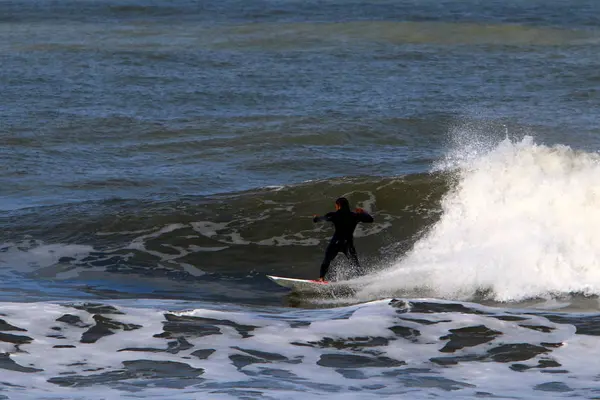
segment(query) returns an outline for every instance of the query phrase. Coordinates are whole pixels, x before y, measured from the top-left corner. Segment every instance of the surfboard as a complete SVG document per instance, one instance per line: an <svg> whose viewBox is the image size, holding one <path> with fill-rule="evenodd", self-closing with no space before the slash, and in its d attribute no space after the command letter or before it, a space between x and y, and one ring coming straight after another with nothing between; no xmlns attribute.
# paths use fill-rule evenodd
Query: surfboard
<svg viewBox="0 0 600 400"><path fill-rule="evenodd" d="M279 285L287 288L299 290L318 290L330 284L328 281L323 282L315 280L309 280L292 278L282 277L267 275L268 278Z"/></svg>
<svg viewBox="0 0 600 400"><path fill-rule="evenodd" d="M297 292L315 292L325 294L344 294L352 291L352 289L349 285L342 282L328 281L323 282L315 280L310 280L266 275L270 280L283 287L285 287Z"/></svg>

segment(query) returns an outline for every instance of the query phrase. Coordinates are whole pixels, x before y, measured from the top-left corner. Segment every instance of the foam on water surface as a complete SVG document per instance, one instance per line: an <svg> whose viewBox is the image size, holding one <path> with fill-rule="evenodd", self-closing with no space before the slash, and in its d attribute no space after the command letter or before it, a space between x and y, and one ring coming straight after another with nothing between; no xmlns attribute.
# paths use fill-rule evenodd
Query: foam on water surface
<svg viewBox="0 0 600 400"><path fill-rule="evenodd" d="M532 298L573 293L600 295L600 232L597 228L600 222L600 158L597 154L576 151L566 146L551 147L535 144L531 137L518 141L504 140L496 145L488 145L475 140L455 154L451 152L446 166L457 174L455 187L443 198L441 217L401 260L369 281L361 295L368 299L378 295L392 295L417 288L422 292L435 297L469 299L477 297L477 293L486 293L489 298L500 301L520 301Z"/></svg>
<svg viewBox="0 0 600 400"><path fill-rule="evenodd" d="M597 374L600 362L590 355L599 344L600 330L585 331L586 325L599 317L595 314L558 314L486 307L474 304L422 299L385 300L331 309L311 310L272 308L251 308L172 301L124 301L101 303L0 303L0 343L1 395L17 398L82 398L112 398L125 397L187 398L200 395L212 398L300 398L308 396L326 396L330 398L393 398L403 394L424 399L432 395L448 398L487 396L537 398L549 391L552 397L598 395Z"/></svg>

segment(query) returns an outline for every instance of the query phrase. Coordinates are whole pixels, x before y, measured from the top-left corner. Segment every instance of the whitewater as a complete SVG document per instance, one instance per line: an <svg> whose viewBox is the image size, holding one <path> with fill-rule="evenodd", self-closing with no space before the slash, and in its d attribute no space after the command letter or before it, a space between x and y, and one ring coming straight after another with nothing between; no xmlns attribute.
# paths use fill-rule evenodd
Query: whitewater
<svg viewBox="0 0 600 400"><path fill-rule="evenodd" d="M390 268L374 277L364 289L362 295L387 293L391 295L404 289L422 288L423 292L444 298L471 299L483 292L488 299L507 302L574 294L598 296L600 291L600 234L597 228L600 218L600 158L597 154L573 150L567 146L559 145L551 147L536 144L530 136L514 143L507 138L491 148L480 143L478 150L467 149L457 158L451 153L444 165L456 172L457 185L442 199L442 217L404 257Z"/></svg>

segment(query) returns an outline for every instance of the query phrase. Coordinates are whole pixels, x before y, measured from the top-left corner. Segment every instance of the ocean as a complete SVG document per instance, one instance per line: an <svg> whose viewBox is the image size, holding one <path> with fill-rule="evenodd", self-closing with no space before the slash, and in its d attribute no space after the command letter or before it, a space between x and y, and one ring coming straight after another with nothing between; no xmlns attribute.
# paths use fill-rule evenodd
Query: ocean
<svg viewBox="0 0 600 400"><path fill-rule="evenodd" d="M600 2L593 0L322 0L219 0L8 0L0 5L0 399L474 399L600 398L600 60ZM329 279L343 281L349 290L342 292L297 293L275 285L266 274L315 280L333 227L312 222L313 215L332 211L339 195L374 215L375 223L358 225L355 242L366 276L357 276L342 255L333 262Z"/></svg>

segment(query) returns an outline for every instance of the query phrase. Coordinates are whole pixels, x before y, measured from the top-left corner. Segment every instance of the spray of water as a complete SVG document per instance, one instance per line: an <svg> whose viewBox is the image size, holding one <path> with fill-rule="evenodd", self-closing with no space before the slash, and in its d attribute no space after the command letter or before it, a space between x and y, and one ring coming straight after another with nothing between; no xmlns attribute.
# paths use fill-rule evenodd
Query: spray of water
<svg viewBox="0 0 600 400"><path fill-rule="evenodd" d="M389 295L418 289L436 297L467 299L483 292L496 301L518 301L523 299L569 293L600 294L600 156L594 153L577 152L566 146L547 146L536 144L530 136L516 141L508 138L492 143L469 133L458 138L457 144L440 168L457 170L457 185L442 200L443 215L437 224L395 265L370 278L358 295L367 297Z"/></svg>

